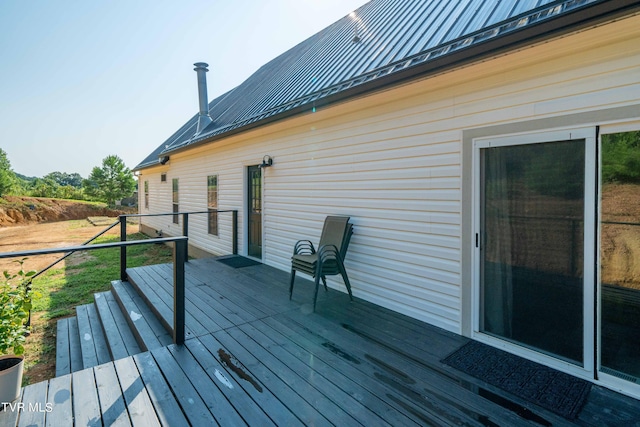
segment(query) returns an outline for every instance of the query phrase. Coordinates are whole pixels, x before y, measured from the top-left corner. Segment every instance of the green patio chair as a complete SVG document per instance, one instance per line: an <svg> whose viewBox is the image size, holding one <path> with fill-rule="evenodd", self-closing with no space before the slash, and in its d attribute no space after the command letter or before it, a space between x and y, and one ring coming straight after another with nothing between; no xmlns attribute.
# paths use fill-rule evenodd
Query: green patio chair
<svg viewBox="0 0 640 427"><path fill-rule="evenodd" d="M289 294L292 299L296 270L305 273L313 277L315 282L315 291L313 305L313 310L315 311L320 279L327 291L326 276L341 274L346 286L351 300L353 299L350 283L343 263L353 231L353 227L349 222L350 217L328 216L325 220L317 252L311 240L301 240L296 243L293 251Z"/></svg>

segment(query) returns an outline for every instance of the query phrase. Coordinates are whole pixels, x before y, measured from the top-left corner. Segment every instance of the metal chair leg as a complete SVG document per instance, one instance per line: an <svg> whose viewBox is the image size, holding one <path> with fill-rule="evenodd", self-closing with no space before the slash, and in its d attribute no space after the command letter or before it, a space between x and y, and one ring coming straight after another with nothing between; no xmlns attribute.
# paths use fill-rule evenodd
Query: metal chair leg
<svg viewBox="0 0 640 427"><path fill-rule="evenodd" d="M327 282L326 283L326 278L324 275L322 276L321 277L326 293L328 291Z"/></svg>
<svg viewBox="0 0 640 427"><path fill-rule="evenodd" d="M350 296L350 300L353 301L353 297L351 287L346 271L342 262L342 260L338 259L338 266L349 295Z"/></svg>
<svg viewBox="0 0 640 427"><path fill-rule="evenodd" d="M295 269L292 268L290 276L290 283L289 292L290 300L292 299L292 295L294 284L296 272Z"/></svg>
<svg viewBox="0 0 640 427"><path fill-rule="evenodd" d="M315 278L315 289L313 306L313 310L315 313L317 299L318 293L319 288L320 276L316 275Z"/></svg>

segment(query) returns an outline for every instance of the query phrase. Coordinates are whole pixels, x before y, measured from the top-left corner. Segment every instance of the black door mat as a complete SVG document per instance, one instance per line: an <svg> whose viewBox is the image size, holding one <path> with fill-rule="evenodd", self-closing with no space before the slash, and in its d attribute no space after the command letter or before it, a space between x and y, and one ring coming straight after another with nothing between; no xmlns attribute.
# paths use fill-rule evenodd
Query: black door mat
<svg viewBox="0 0 640 427"><path fill-rule="evenodd" d="M452 367L551 411L568 419L575 419L582 408L591 389L591 383L570 375L522 358L476 341L471 341L446 357L442 362Z"/></svg>
<svg viewBox="0 0 640 427"><path fill-rule="evenodd" d="M234 255L235 256L223 257L217 258L217 261L221 262L231 267L236 268L240 268L258 265L262 264L259 262L242 256Z"/></svg>

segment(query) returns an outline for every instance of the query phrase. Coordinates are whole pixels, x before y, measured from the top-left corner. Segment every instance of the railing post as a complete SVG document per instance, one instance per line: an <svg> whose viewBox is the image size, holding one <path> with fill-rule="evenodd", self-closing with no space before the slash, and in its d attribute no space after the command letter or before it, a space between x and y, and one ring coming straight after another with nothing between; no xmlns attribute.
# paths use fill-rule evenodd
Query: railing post
<svg viewBox="0 0 640 427"><path fill-rule="evenodd" d="M183 213L183 236L188 237L188 222L189 214L187 213ZM188 262L188 246L187 244L185 251L186 249L185 258L185 262Z"/></svg>
<svg viewBox="0 0 640 427"><path fill-rule="evenodd" d="M232 214L232 253L237 256L238 250L238 211L233 209Z"/></svg>
<svg viewBox="0 0 640 427"><path fill-rule="evenodd" d="M126 281L128 278L126 270L127 270L127 253L126 246L120 246L120 277L122 281ZM127 219L126 215L119 215L120 227L120 241L125 243L127 236Z"/></svg>
<svg viewBox="0 0 640 427"><path fill-rule="evenodd" d="M173 340L175 344L183 344L185 339L185 267L187 248L187 239L183 240L178 240L174 242L173 255L174 289L174 326L173 324L174 333Z"/></svg>

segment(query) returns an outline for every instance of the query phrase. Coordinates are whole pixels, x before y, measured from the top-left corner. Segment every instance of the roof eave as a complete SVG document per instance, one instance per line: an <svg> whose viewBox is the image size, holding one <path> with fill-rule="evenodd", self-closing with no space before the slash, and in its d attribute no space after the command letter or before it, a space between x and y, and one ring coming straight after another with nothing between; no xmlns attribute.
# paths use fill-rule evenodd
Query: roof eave
<svg viewBox="0 0 640 427"><path fill-rule="evenodd" d="M306 103L272 115L209 137L204 137L200 140L162 153L163 156L178 153L231 136L246 132L265 125L303 114L312 112L312 108L317 108L345 101L417 79L456 68L532 44L607 22L636 13L640 12L640 0L616 0L599 2L533 25L527 26L499 37L491 38L487 40L436 58L351 87L335 93L314 100L312 104ZM157 164L144 166L139 165L136 170L148 168Z"/></svg>

